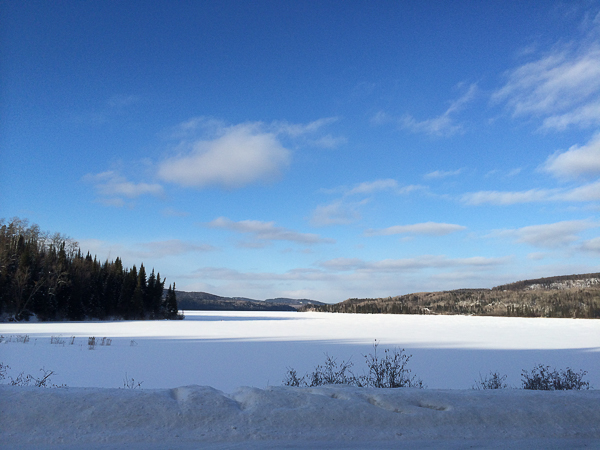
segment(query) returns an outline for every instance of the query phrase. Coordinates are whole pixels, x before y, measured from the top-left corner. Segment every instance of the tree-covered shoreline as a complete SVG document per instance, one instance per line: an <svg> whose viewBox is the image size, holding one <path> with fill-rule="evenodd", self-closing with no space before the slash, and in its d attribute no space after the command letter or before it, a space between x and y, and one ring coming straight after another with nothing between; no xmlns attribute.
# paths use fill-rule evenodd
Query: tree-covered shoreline
<svg viewBox="0 0 600 450"><path fill-rule="evenodd" d="M102 263L88 253L84 256L76 241L58 233L41 232L39 225L29 225L27 220L14 218L8 223L0 219L0 317L10 320L26 320L34 314L40 321L59 320L69 320L78 321L96 319L104 320L111 319L137 320L144 319L174 319L179 318L175 287L170 285L165 296L163 295L165 282L153 269L148 277L143 262L140 267L124 268L120 258Z"/></svg>

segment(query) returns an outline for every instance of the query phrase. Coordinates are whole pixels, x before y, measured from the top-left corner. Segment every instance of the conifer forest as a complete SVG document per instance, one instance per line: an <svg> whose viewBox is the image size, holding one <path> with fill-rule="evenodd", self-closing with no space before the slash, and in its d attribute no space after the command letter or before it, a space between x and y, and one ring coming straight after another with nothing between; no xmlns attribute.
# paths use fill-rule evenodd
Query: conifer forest
<svg viewBox="0 0 600 450"><path fill-rule="evenodd" d="M40 321L57 320L78 321L96 319L104 320L111 319L137 320L142 319L174 319L182 317L178 310L175 286L169 285L166 295L163 295L166 280L152 270L148 277L143 263L138 267L124 268L119 256L113 261L100 262L89 254L83 255L76 241L57 233L42 232L38 225L29 225L25 219L13 218L7 223L4 219L0 219L0 316L16 321L27 320L34 314Z"/></svg>

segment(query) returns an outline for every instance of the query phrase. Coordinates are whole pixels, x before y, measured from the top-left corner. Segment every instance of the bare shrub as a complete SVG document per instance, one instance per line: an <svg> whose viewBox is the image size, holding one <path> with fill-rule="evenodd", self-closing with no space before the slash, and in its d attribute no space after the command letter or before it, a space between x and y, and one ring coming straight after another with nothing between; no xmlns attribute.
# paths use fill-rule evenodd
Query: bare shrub
<svg viewBox="0 0 600 450"><path fill-rule="evenodd" d="M294 369L288 368L283 384L287 386L304 387L309 387L336 384L342 384L360 387L390 388L409 387L424 388L423 381L411 375L411 371L406 367L411 356L404 353L404 351L396 348L392 350L388 349L384 350L384 357L380 358L377 353L377 348L379 344L375 341L373 354L364 355L368 371L363 376L355 376L351 370L353 364L350 360L338 363L336 359L326 355L325 365L318 365L313 372L300 377Z"/></svg>
<svg viewBox="0 0 600 450"><path fill-rule="evenodd" d="M28 386L48 388L50 387L57 388L66 387L66 385L57 385L50 382L51 376L55 374L53 371L49 371L44 368L40 369L42 373L41 377L37 378L30 374L25 375L23 371L15 378L9 376L11 386L19 386L24 387ZM0 379L5 380L7 369L11 368L7 365L0 364Z"/></svg>
<svg viewBox="0 0 600 450"><path fill-rule="evenodd" d="M576 372L569 368L559 371L555 369L551 369L550 366L539 365L535 366L531 373L525 370L522 371L522 377L523 389L536 390L585 390L590 389L590 385L588 381L583 381L583 377L588 373L583 370Z"/></svg>
<svg viewBox="0 0 600 450"><path fill-rule="evenodd" d="M135 382L134 378L129 378L126 372L123 382L123 388L130 389L141 389L141 384L142 386L143 381L139 382Z"/></svg>
<svg viewBox="0 0 600 450"><path fill-rule="evenodd" d="M25 334L26 335L16 335L15 338L16 342L19 343L28 343L30 339L29 335Z"/></svg>
<svg viewBox="0 0 600 450"><path fill-rule="evenodd" d="M364 355L369 373L359 378L359 386L364 386L380 388L388 388L411 387L423 388L423 382L415 376L411 376L411 370L406 367L412 355L405 354L403 349L394 348L393 351L389 349L384 350L384 358L379 358L377 354L377 348L379 343L375 342L373 354Z"/></svg>
<svg viewBox="0 0 600 450"><path fill-rule="evenodd" d="M51 336L51 340L50 343L56 345L65 345L65 341L62 337L58 336Z"/></svg>
<svg viewBox="0 0 600 450"><path fill-rule="evenodd" d="M7 370L11 368L8 365L1 362L0 363L0 380L4 380L6 378L7 374Z"/></svg>
<svg viewBox="0 0 600 450"><path fill-rule="evenodd" d="M507 375L501 375L497 372L490 372L490 374L483 377L479 374L479 381L475 381L475 386L474 384L473 389L481 390L494 389L504 389L509 387L505 382Z"/></svg>

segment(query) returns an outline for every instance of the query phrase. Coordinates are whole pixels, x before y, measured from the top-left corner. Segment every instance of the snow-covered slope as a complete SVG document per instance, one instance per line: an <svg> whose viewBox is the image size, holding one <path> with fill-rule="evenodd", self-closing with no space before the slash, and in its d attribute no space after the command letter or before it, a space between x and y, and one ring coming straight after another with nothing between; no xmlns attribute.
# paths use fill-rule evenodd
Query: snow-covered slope
<svg viewBox="0 0 600 450"><path fill-rule="evenodd" d="M600 448L600 391L550 392L514 390L481 391L465 390L373 389L336 386L313 388L272 387L267 389L241 388L229 395L209 387L193 386L156 390L139 390L84 388L49 389L0 386L0 440L3 448L111 448L116 449L171 448L468 448Z"/></svg>

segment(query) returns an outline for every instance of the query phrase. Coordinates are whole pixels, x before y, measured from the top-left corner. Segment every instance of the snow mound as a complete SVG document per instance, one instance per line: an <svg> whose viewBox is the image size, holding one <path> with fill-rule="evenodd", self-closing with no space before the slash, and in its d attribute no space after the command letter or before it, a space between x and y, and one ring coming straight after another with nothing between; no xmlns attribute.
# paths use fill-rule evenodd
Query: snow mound
<svg viewBox="0 0 600 450"><path fill-rule="evenodd" d="M481 448L600 448L600 390L548 392L509 389L493 391L408 389L375 389L335 386L312 388L273 387L265 389L241 387L229 395L210 387L196 386L151 390L80 388L45 389L25 387L0 386L0 440L3 448L128 448L388 448L464 448L470 446Z"/></svg>

